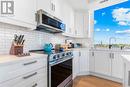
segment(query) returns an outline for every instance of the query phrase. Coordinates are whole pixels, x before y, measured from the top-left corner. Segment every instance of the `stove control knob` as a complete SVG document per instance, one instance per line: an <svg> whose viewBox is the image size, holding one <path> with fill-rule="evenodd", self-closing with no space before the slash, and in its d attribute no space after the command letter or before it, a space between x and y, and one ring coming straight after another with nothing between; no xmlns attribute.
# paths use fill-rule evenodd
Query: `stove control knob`
<svg viewBox="0 0 130 87"><path fill-rule="evenodd" d="M60 58L60 55L58 53L57 58Z"/></svg>
<svg viewBox="0 0 130 87"><path fill-rule="evenodd" d="M73 56L73 54L74 53L70 52L70 56Z"/></svg>
<svg viewBox="0 0 130 87"><path fill-rule="evenodd" d="M69 53L66 53L67 56L69 56Z"/></svg>
<svg viewBox="0 0 130 87"><path fill-rule="evenodd" d="M65 54L63 52L62 57L65 57Z"/></svg>
<svg viewBox="0 0 130 87"><path fill-rule="evenodd" d="M56 55L54 55L53 58L53 60L56 60Z"/></svg>

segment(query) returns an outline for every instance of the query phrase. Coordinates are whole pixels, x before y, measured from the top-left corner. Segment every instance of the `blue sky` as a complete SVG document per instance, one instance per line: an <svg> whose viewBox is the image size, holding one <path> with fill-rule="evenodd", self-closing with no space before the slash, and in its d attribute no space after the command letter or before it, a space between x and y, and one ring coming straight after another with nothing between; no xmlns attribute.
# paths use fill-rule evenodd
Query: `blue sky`
<svg viewBox="0 0 130 87"><path fill-rule="evenodd" d="M101 41L106 44L106 43L108 44L110 36L111 37L115 37L117 38L116 42L113 43L129 43L130 45L130 1L129 1L115 5L105 8L98 10L94 12L94 18L95 22L94 27L94 37L95 43L100 43Z"/></svg>

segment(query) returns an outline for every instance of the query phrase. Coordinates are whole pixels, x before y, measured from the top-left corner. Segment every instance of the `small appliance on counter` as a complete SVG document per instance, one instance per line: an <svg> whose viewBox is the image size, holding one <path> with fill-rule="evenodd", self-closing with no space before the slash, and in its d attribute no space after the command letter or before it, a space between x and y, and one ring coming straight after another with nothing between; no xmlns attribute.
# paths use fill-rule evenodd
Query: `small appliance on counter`
<svg viewBox="0 0 130 87"><path fill-rule="evenodd" d="M71 48L82 48L82 44L80 43L69 43L71 44Z"/></svg>

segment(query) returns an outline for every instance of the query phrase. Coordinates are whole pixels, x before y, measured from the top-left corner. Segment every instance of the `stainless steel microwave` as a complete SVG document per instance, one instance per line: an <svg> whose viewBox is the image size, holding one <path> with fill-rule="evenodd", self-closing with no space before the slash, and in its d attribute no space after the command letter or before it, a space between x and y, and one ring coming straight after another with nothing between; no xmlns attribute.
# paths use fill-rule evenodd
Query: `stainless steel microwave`
<svg viewBox="0 0 130 87"><path fill-rule="evenodd" d="M52 33L61 33L65 31L65 24L59 19L53 16L42 10L38 10L36 16L37 25L37 29L35 30L38 30Z"/></svg>

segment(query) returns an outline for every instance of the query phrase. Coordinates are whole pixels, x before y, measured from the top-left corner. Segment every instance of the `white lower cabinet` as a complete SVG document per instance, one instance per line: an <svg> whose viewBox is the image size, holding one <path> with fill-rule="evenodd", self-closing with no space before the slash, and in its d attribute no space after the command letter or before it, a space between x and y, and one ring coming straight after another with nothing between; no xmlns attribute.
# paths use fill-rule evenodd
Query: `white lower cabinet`
<svg viewBox="0 0 130 87"><path fill-rule="evenodd" d="M124 60L124 62L123 67L124 65L123 70L124 70L123 75L123 87L130 87L130 62L128 60Z"/></svg>
<svg viewBox="0 0 130 87"><path fill-rule="evenodd" d="M104 51L95 51L95 72L98 73L105 75L106 75L110 76L111 74L111 59L109 57L109 53Z"/></svg>
<svg viewBox="0 0 130 87"><path fill-rule="evenodd" d="M47 81L44 79L47 79L46 69L43 68L43 69L36 70L25 74L18 77L18 78L8 81L4 83L0 84L0 87L47 87Z"/></svg>
<svg viewBox="0 0 130 87"><path fill-rule="evenodd" d="M78 50L74 50L73 53L74 56L73 61L73 78L75 78L79 73L79 64L80 66L79 61L79 51Z"/></svg>
<svg viewBox="0 0 130 87"><path fill-rule="evenodd" d="M121 56L121 55L125 54L129 54L129 52L117 51L99 51L95 50L97 51L90 51L89 54L89 64L90 62L89 67L90 72L94 72L99 74L111 77L117 79L122 80L123 78L123 60Z"/></svg>
<svg viewBox="0 0 130 87"><path fill-rule="evenodd" d="M119 52L113 52L112 65L112 76L117 78L122 79L123 77L123 60L121 56L123 53Z"/></svg>
<svg viewBox="0 0 130 87"><path fill-rule="evenodd" d="M88 73L89 69L89 63L88 56L89 52L88 49L77 49L73 51L74 56L73 63L73 78L74 78L79 75L86 75Z"/></svg>
<svg viewBox="0 0 130 87"><path fill-rule="evenodd" d="M88 73L89 69L89 60L88 55L89 57L89 51L86 49L82 49L80 52L80 58L79 59L80 65L79 65L80 67L79 71L81 75L86 75Z"/></svg>
<svg viewBox="0 0 130 87"><path fill-rule="evenodd" d="M95 52L91 51L89 53L89 71L91 72L95 72L95 60L94 53Z"/></svg>
<svg viewBox="0 0 130 87"><path fill-rule="evenodd" d="M0 87L47 87L47 60L45 57L44 59L42 55L40 58L25 58L25 60L21 61L16 61L18 62L11 63L8 65L4 64L6 65L0 66L1 67L1 71L2 71L0 75L4 75L0 77L2 77L2 79L0 81ZM6 73L3 73L4 72Z"/></svg>

